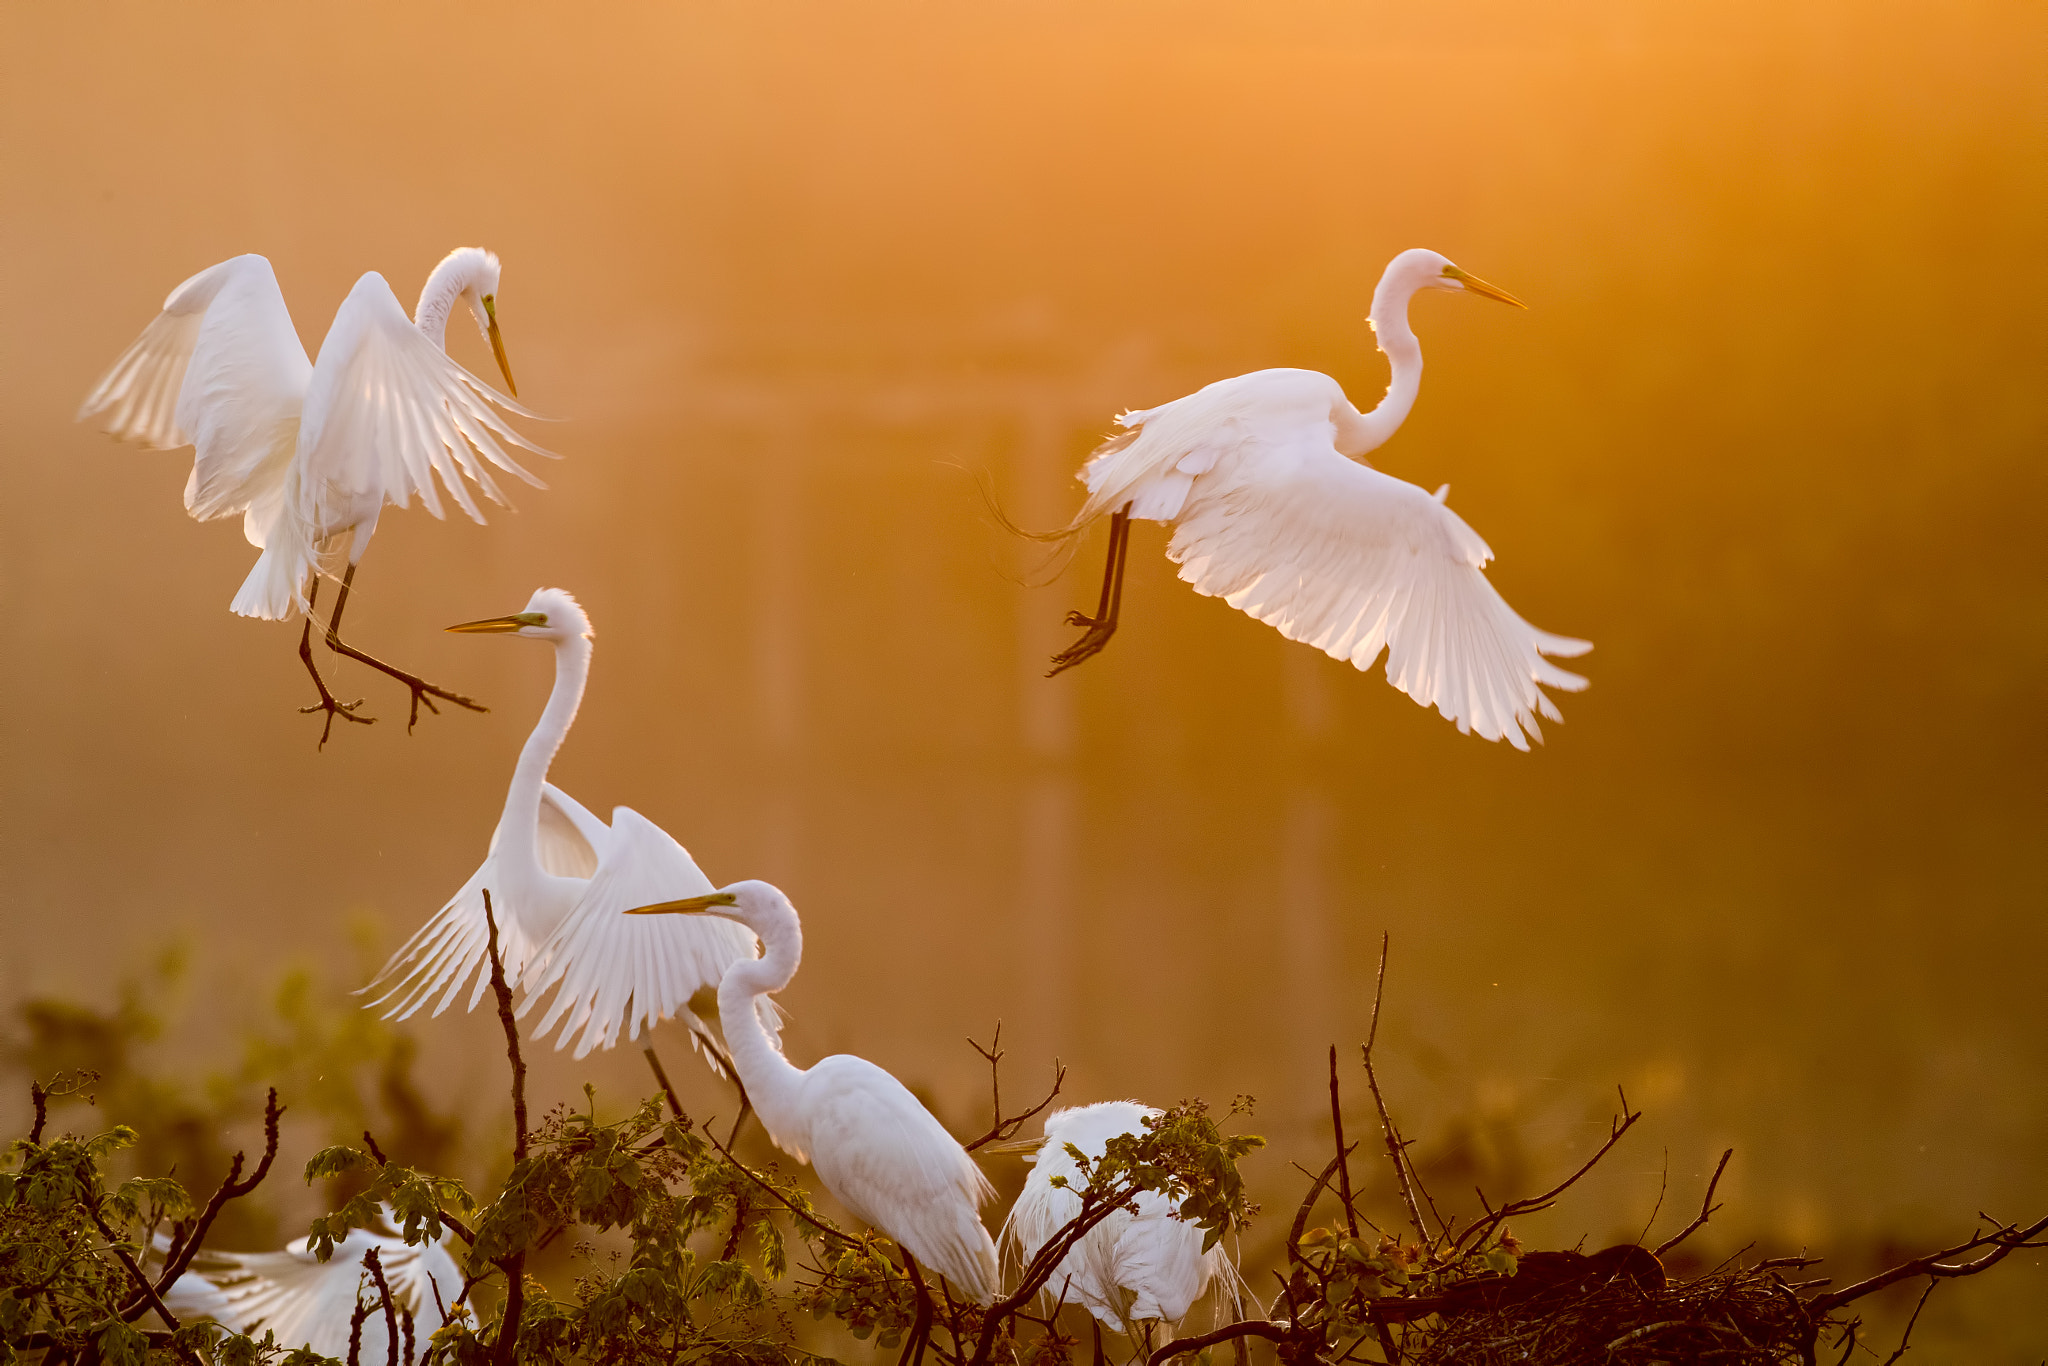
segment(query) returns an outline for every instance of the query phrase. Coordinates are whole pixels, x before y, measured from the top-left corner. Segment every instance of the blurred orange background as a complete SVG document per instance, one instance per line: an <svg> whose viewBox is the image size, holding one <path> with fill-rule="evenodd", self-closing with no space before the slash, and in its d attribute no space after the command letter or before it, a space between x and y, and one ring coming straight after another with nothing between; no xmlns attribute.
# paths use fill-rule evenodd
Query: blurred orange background
<svg viewBox="0 0 2048 1366"><path fill-rule="evenodd" d="M1435 1162L1540 1183L1603 1134L1615 1082L1650 1113L1639 1140L1525 1239L1635 1238L1670 1174L1658 1237L1684 1222L1721 1147L1739 1150L1703 1248L1867 1250L1948 1240L1980 1209L2029 1218L2048 1205L2043 764L2048 758L2048 434L2042 10L2026 3L1097 4L0 5L0 581L7 605L1 841L10 911L0 999L103 992L104 974L182 936L198 953L180 1046L204 1055L291 961L351 987L476 867L552 670L535 645L440 635L446 623L516 610L543 583L575 591L599 633L593 684L554 779L597 811L629 803L685 841L714 880L769 877L804 910L808 957L790 992L792 1056L859 1051L921 1089L957 1132L985 1123L985 1073L962 1039L1002 1020L1017 1094L1063 1057L1070 1099L1258 1096L1260 1198L1279 1208L1326 1137L1324 1048L1355 1060L1382 931L1394 939L1383 1047L1397 1104ZM1423 244L1529 300L1526 314L1441 295L1414 307L1429 369L1416 415L1374 463L1450 498L1500 555L1492 580L1539 627L1592 639L1591 685L1534 755L1477 742L1388 688L1175 583L1158 527L1137 531L1122 634L1098 661L1047 682L1065 610L1092 601L1101 538L1050 588L982 510L979 471L1022 523L1055 525L1079 503L1070 475L1115 413L1269 364L1325 369L1369 407L1385 379L1362 315L1386 258ZM270 257L310 353L356 275L378 269L408 303L442 253L474 242L502 255L501 322L535 436L565 458L487 527L387 515L350 604L353 641L492 705L406 727L400 689L321 659L380 721L317 748L293 630L226 612L253 553L232 523L192 525L179 504L190 455L137 452L70 421L81 397L182 278L241 251ZM1918 1341L1972 1344L1974 1361L2034 1361L2048 1332L2048 1267L2016 1265L1935 1298ZM442 1101L501 1106L495 1022L453 1015L414 1026ZM620 1106L647 1084L625 1050L535 1073L543 1103L592 1078ZM692 1106L727 1103L662 1031ZM488 348L457 325L452 354L490 376Z"/></svg>

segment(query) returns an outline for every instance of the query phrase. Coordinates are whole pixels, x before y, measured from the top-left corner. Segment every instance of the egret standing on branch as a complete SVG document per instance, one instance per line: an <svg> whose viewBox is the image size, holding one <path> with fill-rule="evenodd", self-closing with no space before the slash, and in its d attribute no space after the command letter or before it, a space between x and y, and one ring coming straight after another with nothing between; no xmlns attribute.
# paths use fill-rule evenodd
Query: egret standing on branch
<svg viewBox="0 0 2048 1366"><path fill-rule="evenodd" d="M566 590L540 589L520 613L450 626L453 633L513 635L553 645L557 675L549 700L520 754L486 861L449 902L396 952L365 991L384 990L369 1006L391 1003L386 1015L407 1018L440 993L433 1014L440 1015L474 976L468 1007L473 1009L488 986L486 892L491 894L505 976L525 996L517 1014L524 1016L551 987L555 998L534 1036L542 1037L561 1022L558 1050L575 1038L578 1059L673 1016L683 1020L698 1045L711 1040L709 1029L688 1007L694 993L717 986L731 964L755 959L755 937L730 920L667 922L628 918L627 910L651 901L708 892L713 886L681 844L631 808L615 807L610 827L545 779L549 768L575 719L589 674L594 639L587 614ZM772 1003L763 1002L762 1026L772 1034L780 1025Z"/></svg>
<svg viewBox="0 0 2048 1366"><path fill-rule="evenodd" d="M1221 1243L1204 1251L1204 1229L1179 1217L1173 1200L1148 1190L1137 1195L1135 1211L1119 1210L1094 1227L1063 1259L1045 1286L1046 1298L1079 1303L1102 1324L1137 1340L1148 1322L1179 1323L1218 1275L1230 1276L1230 1264ZM1144 1136L1144 1120L1163 1112L1128 1100L1057 1110L1044 1122L1044 1137L1029 1160L1034 1167L1007 1218L1003 1233L1022 1263L1028 1265L1041 1248L1082 1212L1081 1190L1089 1183L1068 1145L1092 1162L1103 1158L1109 1139L1124 1134Z"/></svg>
<svg viewBox="0 0 2048 1366"><path fill-rule="evenodd" d="M368 724L355 702L338 702L313 664L309 635L319 576L345 564L324 639L328 648L393 676L411 689L411 726L436 697L479 712L482 706L344 643L338 631L357 567L386 503L405 508L415 495L435 518L444 516L435 474L459 507L475 521L484 521L463 476L502 506L505 500L484 462L541 487L505 450L507 444L547 456L493 409L534 416L445 356L445 327L457 303L466 306L489 341L508 388L516 394L497 321L498 258L481 248L457 248L429 275L411 321L380 274L363 274L339 310L314 362L309 365L269 262L258 254L241 255L195 275L171 292L162 311L87 397L78 418L103 416L108 433L155 449L196 448L184 496L187 511L201 521L242 513L245 537L263 552L231 605L236 614L272 620L307 615L298 653L319 691L324 743L335 717Z"/></svg>
<svg viewBox="0 0 2048 1366"><path fill-rule="evenodd" d="M764 945L762 958L734 962L718 987L719 1009L728 1050L749 1099L777 1148L812 1166L825 1186L855 1217L886 1234L904 1250L913 1269L918 1262L938 1271L979 1305L994 1302L1000 1276L994 1244L976 1211L994 1192L970 1155L896 1078L871 1062L849 1055L831 1055L802 1070L787 1060L776 1038L761 1026L761 1004L792 981L802 958L800 918L785 894L768 883L749 880L708 894L638 908L630 914L703 913L732 918L754 932Z"/></svg>
<svg viewBox="0 0 2048 1366"><path fill-rule="evenodd" d="M1054 675L1100 653L1118 625L1130 520L1154 520L1174 528L1167 553L1194 588L1364 670L1385 650L1388 682L1469 732L1527 750L1525 734L1541 739L1535 715L1562 720L1539 684L1575 692L1587 682L1543 658L1583 655L1590 643L1539 631L1517 616L1482 574L1492 550L1445 502L1448 484L1434 494L1375 470L1360 458L1387 442L1406 418L1417 396L1423 358L1406 316L1411 298L1424 288L1467 292L1521 307L1520 301L1428 250L1412 249L1393 258L1375 292L1369 320L1392 371L1388 393L1370 413L1359 413L1333 378L1310 370L1268 369L1220 381L1160 407L1120 415L1123 432L1099 446L1079 475L1090 495L1071 524L1046 538L1068 539L1107 513L1111 526L1107 562L1096 615L1068 614L1086 633L1052 660Z"/></svg>

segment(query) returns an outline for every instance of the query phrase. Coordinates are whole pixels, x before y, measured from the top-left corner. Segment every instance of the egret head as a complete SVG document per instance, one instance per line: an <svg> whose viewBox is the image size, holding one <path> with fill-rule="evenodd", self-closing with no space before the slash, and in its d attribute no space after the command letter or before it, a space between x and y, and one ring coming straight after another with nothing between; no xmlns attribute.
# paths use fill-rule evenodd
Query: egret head
<svg viewBox="0 0 2048 1366"><path fill-rule="evenodd" d="M779 942L798 927L797 913L786 895L773 885L761 880L743 880L713 892L688 898L633 908L625 913L637 915L666 914L713 914L737 921L751 930L765 943Z"/></svg>
<svg viewBox="0 0 2048 1366"><path fill-rule="evenodd" d="M594 636L589 618L570 593L559 588L542 588L534 593L525 610L516 614L461 623L444 629L450 632L480 634L511 634L558 643L576 639L591 640Z"/></svg>
<svg viewBox="0 0 2048 1366"><path fill-rule="evenodd" d="M1527 306L1509 293L1463 270L1441 254L1427 249L1415 248L1400 253L1389 264L1383 276L1381 288L1393 285L1412 291L1427 288L1467 292L1522 308Z"/></svg>
<svg viewBox="0 0 2048 1366"><path fill-rule="evenodd" d="M430 306L428 301L441 289L449 289L468 309L485 339L489 342L508 389L516 397L517 392L496 317L496 297L500 286L501 269L499 260L494 253L480 247L462 247L453 251L436 266L423 290L420 314L426 313Z"/></svg>

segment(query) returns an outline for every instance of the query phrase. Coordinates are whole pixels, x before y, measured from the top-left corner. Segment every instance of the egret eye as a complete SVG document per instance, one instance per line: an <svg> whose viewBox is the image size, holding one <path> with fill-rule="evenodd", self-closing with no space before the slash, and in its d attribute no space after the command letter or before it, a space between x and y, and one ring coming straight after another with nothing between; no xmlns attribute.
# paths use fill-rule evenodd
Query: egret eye
<svg viewBox="0 0 2048 1366"><path fill-rule="evenodd" d="M547 614L540 612L525 612L514 615L513 620L517 621L524 626L545 627L549 624Z"/></svg>

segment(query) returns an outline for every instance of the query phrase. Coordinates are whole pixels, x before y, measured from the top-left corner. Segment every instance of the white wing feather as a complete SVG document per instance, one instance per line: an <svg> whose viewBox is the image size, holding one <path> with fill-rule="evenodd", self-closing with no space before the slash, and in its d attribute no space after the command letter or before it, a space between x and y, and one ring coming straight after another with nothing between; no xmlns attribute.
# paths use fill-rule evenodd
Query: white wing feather
<svg viewBox="0 0 2048 1366"><path fill-rule="evenodd" d="M682 845L632 809L619 806L613 813L611 835L584 896L540 949L521 986L527 995L518 1012L523 1017L545 991L556 989L554 1000L533 1034L540 1039L561 1022L558 1050L575 1040L578 1059L672 1017L683 1017L695 1037L709 1032L687 1004L696 992L717 986L730 963L757 955L756 937L739 923L719 916L633 916L625 913L635 907L708 893L715 889ZM772 1039L779 1030L772 1007L760 1012Z"/></svg>
<svg viewBox="0 0 2048 1366"><path fill-rule="evenodd" d="M980 1304L992 1302L1000 1280L994 1243L976 1212L993 1191L974 1161L905 1086L881 1068L855 1056L837 1055L822 1060L802 1074L802 1111L808 1115L811 1133L831 1133L830 1143L812 1143L809 1159L823 1183L854 1215L889 1236Z"/></svg>
<svg viewBox="0 0 2048 1366"><path fill-rule="evenodd" d="M498 837L495 831L485 861L456 894L391 957L363 993L383 990L368 1006L388 1005L386 1018L406 1019L441 992L432 1014L442 1014L475 975L467 1009L474 1009L488 985L489 928L482 893L493 888L493 915L500 929L500 955L508 981L516 985L555 925L533 923L527 908L501 898L496 890L502 883L496 864ZM543 784L536 848L544 870L562 878L588 878L596 872L614 835L602 821L553 784Z"/></svg>
<svg viewBox="0 0 2048 1366"><path fill-rule="evenodd" d="M320 349L306 398L302 432L303 476L299 510L318 538L373 519L385 502L407 508L415 495L435 518L443 516L436 475L460 508L474 520L483 520L463 478L471 479L493 502L506 503L484 461L539 488L542 483L520 466L505 448L508 444L542 455L550 454L512 429L495 409L535 416L466 371L414 326L382 277L372 271L362 276L342 305Z"/></svg>
<svg viewBox="0 0 2048 1366"><path fill-rule="evenodd" d="M464 1279L443 1242L408 1247L401 1238L358 1228L337 1244L328 1263L317 1261L303 1238L274 1253L202 1253L193 1272L179 1279L168 1302L175 1314L210 1317L243 1334L272 1330L282 1348L308 1347L325 1356L346 1358L351 1320L359 1292L372 1295L362 1263L365 1252L375 1248L392 1293L395 1313L414 1316L414 1360L424 1354L432 1334L443 1324L441 1306L455 1301ZM367 1363L385 1361L389 1344L381 1313L370 1315L362 1324L361 1359ZM397 1234L386 1210L385 1221L389 1234Z"/></svg>
<svg viewBox="0 0 2048 1366"><path fill-rule="evenodd" d="M1076 524L1129 501L1134 515L1173 523L1168 553L1193 587L1363 670L1385 650L1387 681L1471 733L1527 750L1527 736L1541 738L1536 716L1562 720L1541 686L1580 691L1587 682L1542 657L1583 655L1590 643L1539 631L1517 615L1483 576L1492 551L1462 519L1425 491L1337 452L1335 415L1353 411L1334 380L1311 371L1265 371L1217 383L1184 399L1120 419L1129 430L1104 443L1081 473L1091 495Z"/></svg>
<svg viewBox="0 0 2048 1366"><path fill-rule="evenodd" d="M185 491L185 506L194 518L205 520L247 511L245 534L260 547L296 446L301 413L312 372L269 262L251 253L219 264L186 280L168 295L164 308L100 381L79 411L80 421L103 415L108 433L158 450L195 445L195 463Z"/></svg>

